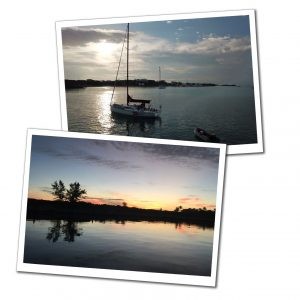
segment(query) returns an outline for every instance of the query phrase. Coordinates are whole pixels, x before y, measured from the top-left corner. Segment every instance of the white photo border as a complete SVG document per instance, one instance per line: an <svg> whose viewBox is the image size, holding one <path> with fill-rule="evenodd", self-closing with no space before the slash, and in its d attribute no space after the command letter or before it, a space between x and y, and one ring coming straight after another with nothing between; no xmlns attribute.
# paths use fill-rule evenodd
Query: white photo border
<svg viewBox="0 0 300 300"><path fill-rule="evenodd" d="M122 136L71 132L50 130L28 129L27 136L27 143L24 174L22 200L19 240L17 266L17 271L22 272L28 272L50 274L80 276L113 279L132 280L139 281L154 282L215 287L216 285L217 269L219 242L221 215L222 207L223 187L225 167L226 145L224 144L198 143L183 141L160 139L154 139ZM217 185L216 204L216 210L214 230L212 259L211 272L211 276L201 276L159 273L151 272L130 271L75 267L59 266L23 263L25 241L26 221L27 203L29 183L30 167L31 151L32 135L46 136L98 140L122 141L136 143L163 144L171 145L188 146L203 148L216 148L220 149L219 156L218 181Z"/></svg>
<svg viewBox="0 0 300 300"><path fill-rule="evenodd" d="M65 86L63 52L62 38L61 33L62 28L76 26L105 25L109 24L130 23L172 20L185 19L204 18L234 16L249 16L252 60L253 79L254 89L255 107L256 123L257 143L250 144L230 145L227 146L227 154L237 154L258 153L263 152L263 138L262 129L261 106L260 95L259 74L256 29L255 10L242 10L215 12L187 13L156 15L128 17L105 18L97 19L78 20L58 21L56 23L57 55L58 63L60 96L61 102L61 125L63 130L68 130L67 108Z"/></svg>

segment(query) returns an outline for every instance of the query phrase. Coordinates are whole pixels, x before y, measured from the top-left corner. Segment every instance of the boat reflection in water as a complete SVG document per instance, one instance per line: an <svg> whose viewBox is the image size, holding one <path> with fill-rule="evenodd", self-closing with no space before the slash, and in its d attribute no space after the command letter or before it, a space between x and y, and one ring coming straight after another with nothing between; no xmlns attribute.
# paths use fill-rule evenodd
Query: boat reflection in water
<svg viewBox="0 0 300 300"><path fill-rule="evenodd" d="M162 122L160 118L156 119L151 118L147 119L143 118L129 118L125 116L118 114L112 114L112 118L113 122L117 127L121 127L126 128L127 137L128 136L147 136L150 134L154 134L155 131L157 131L157 127L161 127L162 123Z"/></svg>

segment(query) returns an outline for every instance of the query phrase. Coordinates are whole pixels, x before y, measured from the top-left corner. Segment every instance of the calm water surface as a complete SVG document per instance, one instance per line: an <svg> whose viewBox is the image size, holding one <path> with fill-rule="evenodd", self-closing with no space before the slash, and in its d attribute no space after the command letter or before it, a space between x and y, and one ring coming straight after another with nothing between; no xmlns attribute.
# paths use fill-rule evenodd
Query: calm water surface
<svg viewBox="0 0 300 300"><path fill-rule="evenodd" d="M131 88L130 93L133 98L152 99L152 105L158 107L162 105L161 120L134 120L127 117L111 116L110 103L112 91L112 87L91 87L83 89L70 90L66 92L68 124L69 131L123 135L192 141L196 140L193 133L194 127L200 127L215 133L225 144L249 144L257 142L254 95L254 89L250 87L220 87L186 87L181 88L175 87L169 87L165 89L151 88ZM125 103L125 88L116 88L115 103Z"/></svg>
<svg viewBox="0 0 300 300"><path fill-rule="evenodd" d="M101 222L75 222L59 220L55 221L44 220L36 221L28 220L26 226L24 261L26 263L110 269L196 275L210 276L211 270L213 239L213 229L193 225L157 222L134 222L130 221L122 222L109 221Z"/></svg>

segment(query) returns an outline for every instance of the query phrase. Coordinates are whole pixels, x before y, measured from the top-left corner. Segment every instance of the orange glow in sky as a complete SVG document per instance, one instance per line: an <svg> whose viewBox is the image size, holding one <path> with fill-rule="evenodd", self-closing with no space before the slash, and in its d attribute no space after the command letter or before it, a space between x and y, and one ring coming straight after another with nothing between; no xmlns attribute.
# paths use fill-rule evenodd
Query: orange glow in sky
<svg viewBox="0 0 300 300"><path fill-rule="evenodd" d="M85 201L97 204L122 205L125 201L127 206L140 208L153 209L173 210L177 207L188 208L202 208L215 209L218 172L218 161L219 149L199 147L166 145L162 144L147 144L128 142L98 140L94 141L74 138L33 136L28 197L37 199L50 200L55 199L51 192L51 184L56 180L62 179L67 189L70 183L78 181L87 192Z"/></svg>

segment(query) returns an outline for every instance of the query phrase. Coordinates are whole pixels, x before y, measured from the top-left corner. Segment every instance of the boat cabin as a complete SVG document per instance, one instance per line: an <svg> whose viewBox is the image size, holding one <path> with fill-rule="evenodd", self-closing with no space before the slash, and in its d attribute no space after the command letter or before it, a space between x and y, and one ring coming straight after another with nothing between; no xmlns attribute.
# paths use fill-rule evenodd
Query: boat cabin
<svg viewBox="0 0 300 300"><path fill-rule="evenodd" d="M132 98L130 95L127 95L127 105L129 105L131 103L137 103L141 104L139 106L142 108L146 108L146 104L150 104L151 100L137 99Z"/></svg>

